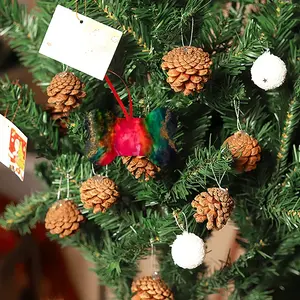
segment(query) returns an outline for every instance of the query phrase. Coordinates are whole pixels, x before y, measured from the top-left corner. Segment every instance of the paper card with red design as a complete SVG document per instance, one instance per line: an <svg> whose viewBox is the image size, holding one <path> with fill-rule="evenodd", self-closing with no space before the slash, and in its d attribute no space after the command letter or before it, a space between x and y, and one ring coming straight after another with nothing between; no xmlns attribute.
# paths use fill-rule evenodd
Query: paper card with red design
<svg viewBox="0 0 300 300"><path fill-rule="evenodd" d="M39 51L42 54L80 71L85 73L98 79L103 80L122 36L122 32L78 13L58 4L54 13Z"/></svg>
<svg viewBox="0 0 300 300"><path fill-rule="evenodd" d="M0 162L4 164L8 168L16 174L22 181L24 180L25 166L27 146L27 137L10 121L2 115L0 115L0 134L1 138L0 149Z"/></svg>

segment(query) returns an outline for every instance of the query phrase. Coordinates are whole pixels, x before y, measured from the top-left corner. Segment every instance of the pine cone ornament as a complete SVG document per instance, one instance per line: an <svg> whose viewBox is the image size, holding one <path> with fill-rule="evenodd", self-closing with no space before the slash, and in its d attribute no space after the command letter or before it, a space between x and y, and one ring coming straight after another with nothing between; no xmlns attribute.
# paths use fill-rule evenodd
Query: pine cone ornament
<svg viewBox="0 0 300 300"><path fill-rule="evenodd" d="M208 80L211 73L210 67L212 63L208 53L204 51L200 48L189 46L185 46L183 47L175 48L169 52L162 58L164 62L161 64L162 69L168 71L167 73L168 77L167 81L175 92L182 92L186 96L192 94L194 91L199 92L203 89L204 85Z"/></svg>
<svg viewBox="0 0 300 300"><path fill-rule="evenodd" d="M132 283L131 291L136 294L132 297L132 300L143 300L141 299L154 300L158 299L167 300L174 300L174 297L171 291L167 286L165 282L160 279L155 279L150 276L146 276L137 280Z"/></svg>
<svg viewBox="0 0 300 300"><path fill-rule="evenodd" d="M45 225L46 229L50 231L51 234L59 234L60 238L68 236L74 233L79 229L79 225L84 219L83 215L81 214L76 205L72 200L60 200L53 204L49 209L46 215L45 221Z"/></svg>
<svg viewBox="0 0 300 300"><path fill-rule="evenodd" d="M261 148L258 143L256 139L250 136L246 132L238 131L231 136L226 139L223 145L228 147L235 161L235 167L238 172L243 172L243 171L247 172L256 169L257 164L261 158Z"/></svg>
<svg viewBox="0 0 300 300"><path fill-rule="evenodd" d="M222 189L218 188L208 188L207 192L203 192L197 195L191 205L198 210L194 215L196 222L202 223L207 220L207 224L206 226L208 230L216 229L218 230L222 228L227 222L234 207L234 202L227 190Z"/></svg>
<svg viewBox="0 0 300 300"><path fill-rule="evenodd" d="M66 120L71 110L77 107L81 104L82 100L87 94L82 90L85 86L73 73L67 72L62 72L54 76L50 84L47 89L47 94L49 97L47 106L47 110L51 113L52 120L57 120L61 119Z"/></svg>
<svg viewBox="0 0 300 300"><path fill-rule="evenodd" d="M104 213L109 208L117 201L120 195L118 191L118 188L114 181L106 177L97 175L90 178L82 184L80 190L81 196L81 200L85 208L89 209L93 208L93 212L96 213L100 212Z"/></svg>
<svg viewBox="0 0 300 300"><path fill-rule="evenodd" d="M160 172L160 168L151 162L147 157L143 156L137 156L133 157L129 156L125 156L121 158L123 163L127 167L128 171L137 179L139 179L143 174L144 176L145 181L149 181L151 177L152 178L155 178L156 174L156 173Z"/></svg>

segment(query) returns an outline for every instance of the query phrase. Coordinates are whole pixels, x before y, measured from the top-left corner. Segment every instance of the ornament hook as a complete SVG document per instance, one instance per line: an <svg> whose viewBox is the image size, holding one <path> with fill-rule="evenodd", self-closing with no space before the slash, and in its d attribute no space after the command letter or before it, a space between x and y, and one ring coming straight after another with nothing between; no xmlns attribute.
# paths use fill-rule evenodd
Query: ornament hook
<svg viewBox="0 0 300 300"><path fill-rule="evenodd" d="M188 223L186 215L182 210L181 213L184 217L185 223L185 229L184 227L181 223L180 225L178 218L179 220L178 215L180 214L175 211L173 211L173 215L175 219L177 226L184 232L188 232Z"/></svg>
<svg viewBox="0 0 300 300"><path fill-rule="evenodd" d="M60 178L58 191L57 194L57 200L60 200L61 189L62 179L62 175Z"/></svg>
<svg viewBox="0 0 300 300"><path fill-rule="evenodd" d="M155 253L155 249L154 245L155 239L151 238L150 240L151 248L151 268L152 278L155 279L159 276L159 272L156 270L157 264L156 266Z"/></svg>
<svg viewBox="0 0 300 300"><path fill-rule="evenodd" d="M114 72L110 70L108 71L118 77L119 77L124 84L128 94L129 104L129 115L120 97L115 88L110 80L107 75L104 76L105 80L109 86L114 96L121 108L124 114L126 119L129 119L133 117L133 109L132 98L129 89L126 84L124 80L117 74Z"/></svg>
<svg viewBox="0 0 300 300"><path fill-rule="evenodd" d="M218 180L214 171L212 163L210 163L210 165L215 181L219 188L220 189L224 191L225 189L221 187L222 181L226 173L226 171L224 171L220 179Z"/></svg>
<svg viewBox="0 0 300 300"><path fill-rule="evenodd" d="M194 28L194 19L192 16L191 27L191 32L189 44L188 46L190 47L192 43ZM181 32L181 36L182 46L185 47L183 32L183 15L181 18L181 26L180 24Z"/></svg>
<svg viewBox="0 0 300 300"><path fill-rule="evenodd" d="M68 172L67 177L67 198L69 201L70 193L70 176Z"/></svg>
<svg viewBox="0 0 300 300"><path fill-rule="evenodd" d="M242 113L240 109L240 103L239 99L238 102L235 98L234 101L234 108L237 120L237 127L238 131L242 131L242 129L240 121L240 114Z"/></svg>
<svg viewBox="0 0 300 300"><path fill-rule="evenodd" d="M79 0L76 0L76 18L80 21L81 25L83 22L84 21L80 19L78 15L78 12ZM87 5L87 0L84 0L84 13L86 17Z"/></svg>

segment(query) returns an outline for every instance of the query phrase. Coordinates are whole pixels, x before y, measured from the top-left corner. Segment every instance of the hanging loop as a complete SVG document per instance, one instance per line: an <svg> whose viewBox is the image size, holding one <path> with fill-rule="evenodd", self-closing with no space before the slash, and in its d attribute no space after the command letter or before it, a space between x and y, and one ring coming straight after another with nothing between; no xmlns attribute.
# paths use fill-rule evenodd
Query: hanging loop
<svg viewBox="0 0 300 300"><path fill-rule="evenodd" d="M240 103L239 99L238 102L235 98L234 101L234 108L237 121L237 127L238 131L241 131L242 129L240 121L240 114L241 112L240 107Z"/></svg>
<svg viewBox="0 0 300 300"><path fill-rule="evenodd" d="M121 79L121 80L124 84L128 94L129 104L129 115L121 99L114 86L107 75L105 75L105 80L109 86L114 96L121 108L123 112L126 119L134 118L133 117L133 106L132 99L129 88L127 86L125 82L119 75L114 72L110 70L107 70L111 73L115 75L119 78Z"/></svg>
<svg viewBox="0 0 300 300"><path fill-rule="evenodd" d="M62 175L60 178L58 191L57 194L57 200L60 200L61 189L62 181Z"/></svg>
<svg viewBox="0 0 300 300"><path fill-rule="evenodd" d="M192 43L194 30L194 19L192 16L191 27L191 31L189 44L188 46L190 47ZM181 18L181 38L182 46L185 47L183 32L183 15Z"/></svg>
<svg viewBox="0 0 300 300"><path fill-rule="evenodd" d="M83 22L84 21L80 19L78 15L79 0L76 0L76 12L75 10L76 14L76 18L80 21L81 25ZM84 0L84 14L86 17L87 5L87 0Z"/></svg>
<svg viewBox="0 0 300 300"><path fill-rule="evenodd" d="M186 215L182 210L181 212L184 217L185 223L185 229L184 226L181 224L180 224L178 219L179 213L178 214L175 210L173 213L173 215L174 217L177 225L184 233L185 231L188 232L188 223Z"/></svg>

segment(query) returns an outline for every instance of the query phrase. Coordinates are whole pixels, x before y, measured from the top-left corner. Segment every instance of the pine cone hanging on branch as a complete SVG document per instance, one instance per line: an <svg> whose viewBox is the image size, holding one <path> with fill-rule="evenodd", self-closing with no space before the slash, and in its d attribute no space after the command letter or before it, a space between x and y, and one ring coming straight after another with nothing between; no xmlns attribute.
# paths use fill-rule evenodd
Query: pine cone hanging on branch
<svg viewBox="0 0 300 300"><path fill-rule="evenodd" d="M46 215L45 222L45 228L50 231L51 234L59 234L60 238L68 236L74 233L79 229L79 225L84 219L84 218L78 209L75 203L71 200L60 200L53 204L49 209Z"/></svg>
<svg viewBox="0 0 300 300"><path fill-rule="evenodd" d="M196 222L202 223L207 220L207 224L206 226L208 230L216 229L218 230L222 228L227 222L234 207L234 202L227 190L218 188L208 188L207 192L203 192L197 195L191 204L197 211L194 215Z"/></svg>
<svg viewBox="0 0 300 300"><path fill-rule="evenodd" d="M93 208L93 212L96 213L100 212L104 213L109 208L117 201L120 195L118 191L118 188L114 181L106 177L97 175L90 178L82 184L81 189L80 187L81 200L85 208L89 209Z"/></svg>
<svg viewBox="0 0 300 300"><path fill-rule="evenodd" d="M223 145L228 147L232 155L235 162L235 167L238 172L243 172L243 171L247 172L256 169L257 165L261 158L261 148L258 143L256 139L250 136L244 131L238 131L231 136L226 139Z"/></svg>
<svg viewBox="0 0 300 300"><path fill-rule="evenodd" d="M132 300L141 300L146 299L151 300L155 300L159 299L164 300L174 300L174 297L172 292L167 286L165 282L160 279L155 279L150 276L146 276L144 277L139 279L133 282L131 287L132 293L136 293L135 294L132 298Z"/></svg>
<svg viewBox="0 0 300 300"><path fill-rule="evenodd" d="M127 167L128 171L137 179L139 179L143 174L144 176L145 181L149 181L151 177L152 178L155 178L156 174L156 173L160 172L160 168L151 162L147 157L143 156L137 156L133 157L129 156L125 156L121 158L123 163Z"/></svg>
<svg viewBox="0 0 300 300"><path fill-rule="evenodd" d="M204 51L200 48L189 46L185 46L183 47L175 48L169 52L162 58L164 62L161 64L162 69L168 71L167 73L168 77L167 81L175 92L182 92L186 96L192 94L194 91L199 92L203 89L204 85L208 80L211 73L210 67L212 63L208 53Z"/></svg>
<svg viewBox="0 0 300 300"><path fill-rule="evenodd" d="M54 76L50 84L47 89L47 94L49 97L47 105L47 109L51 114L52 120L61 120L60 124L64 127L63 125L67 119L69 115L71 110L78 107L81 103L86 94L82 89L86 86L73 73L67 72L63 72Z"/></svg>

